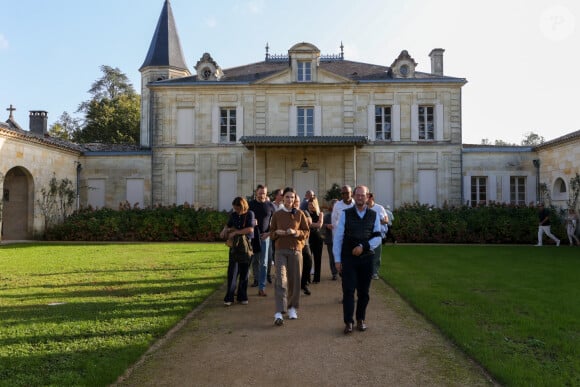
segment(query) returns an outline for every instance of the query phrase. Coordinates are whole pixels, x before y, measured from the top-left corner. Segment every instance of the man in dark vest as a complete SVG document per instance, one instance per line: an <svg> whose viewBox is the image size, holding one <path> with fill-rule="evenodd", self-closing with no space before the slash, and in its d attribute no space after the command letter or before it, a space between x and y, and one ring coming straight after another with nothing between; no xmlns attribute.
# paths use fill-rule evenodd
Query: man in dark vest
<svg viewBox="0 0 580 387"><path fill-rule="evenodd" d="M356 311L356 326L359 331L364 331L368 328L365 322L366 310L369 300L369 293L373 270L374 249L381 245L381 229L380 220L375 211L368 209L366 204L368 191L367 186L359 185L354 189L354 198L355 206L344 210L340 215L338 226L334 231L333 250L337 270L342 276L343 302L343 317L345 325L344 334L350 334L353 330L355 307L355 289L357 294Z"/></svg>

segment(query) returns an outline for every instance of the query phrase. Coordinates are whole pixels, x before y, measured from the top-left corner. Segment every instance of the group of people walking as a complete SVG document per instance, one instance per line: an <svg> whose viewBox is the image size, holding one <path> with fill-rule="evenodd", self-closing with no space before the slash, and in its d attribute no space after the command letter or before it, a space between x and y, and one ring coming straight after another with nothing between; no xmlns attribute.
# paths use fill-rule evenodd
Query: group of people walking
<svg viewBox="0 0 580 387"><path fill-rule="evenodd" d="M281 327L286 319L297 319L301 293L311 295L309 284L321 281L322 247L327 244L332 281L342 276L342 297L344 328L345 335L351 333L355 326L360 332L367 329L366 316L371 280L379 278L381 242L386 239L394 215L382 206L374 202L374 195L362 184L353 189L346 184L341 190L342 200L331 200L328 214L323 214L314 190L308 190L302 202L293 187L273 191L273 200L269 200L266 185L258 185L254 198L248 203L243 197L236 197L232 203L233 211L220 236L225 239L242 234L251 240L253 255L251 262L241 261L234 256L231 248L228 267L228 285L224 305L231 306L237 293L237 301L244 305L248 303L247 291L250 265L253 270L254 284L258 289L258 296L266 297L266 282L270 282L270 267L274 267L274 293L275 303L274 324ZM391 238L396 241L391 229Z"/></svg>

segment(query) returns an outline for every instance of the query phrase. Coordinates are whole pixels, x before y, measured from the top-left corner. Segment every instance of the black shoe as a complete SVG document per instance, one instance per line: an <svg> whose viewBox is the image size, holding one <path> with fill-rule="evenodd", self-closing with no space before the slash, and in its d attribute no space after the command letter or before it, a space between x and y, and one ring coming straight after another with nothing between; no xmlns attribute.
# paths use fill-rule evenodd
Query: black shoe
<svg viewBox="0 0 580 387"><path fill-rule="evenodd" d="M268 275L267 278L267 282L271 284L272 283L272 279L270 275Z"/></svg>
<svg viewBox="0 0 580 387"><path fill-rule="evenodd" d="M303 289L305 295L311 295L311 293L308 287L306 285Z"/></svg>
<svg viewBox="0 0 580 387"><path fill-rule="evenodd" d="M347 323L346 325L345 323L344 333L345 335L350 334L353 332L353 324L351 323Z"/></svg>
<svg viewBox="0 0 580 387"><path fill-rule="evenodd" d="M357 330L361 331L362 332L367 330L367 326L364 320L358 320L357 323Z"/></svg>
<svg viewBox="0 0 580 387"><path fill-rule="evenodd" d="M251 287L258 287L258 281L254 281L251 285Z"/></svg>

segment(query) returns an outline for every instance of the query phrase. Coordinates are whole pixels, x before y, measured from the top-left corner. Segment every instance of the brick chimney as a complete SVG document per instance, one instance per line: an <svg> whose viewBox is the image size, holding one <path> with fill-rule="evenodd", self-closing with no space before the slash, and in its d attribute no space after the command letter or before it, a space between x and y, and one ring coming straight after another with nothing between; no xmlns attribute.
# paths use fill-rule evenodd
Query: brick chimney
<svg viewBox="0 0 580 387"><path fill-rule="evenodd" d="M30 111L29 118L30 122L29 126L29 130L32 134L43 137L48 135L48 130L47 125L48 115L46 111Z"/></svg>
<svg viewBox="0 0 580 387"><path fill-rule="evenodd" d="M431 73L437 75L443 76L443 54L445 50L441 48L434 48L429 55L431 59Z"/></svg>

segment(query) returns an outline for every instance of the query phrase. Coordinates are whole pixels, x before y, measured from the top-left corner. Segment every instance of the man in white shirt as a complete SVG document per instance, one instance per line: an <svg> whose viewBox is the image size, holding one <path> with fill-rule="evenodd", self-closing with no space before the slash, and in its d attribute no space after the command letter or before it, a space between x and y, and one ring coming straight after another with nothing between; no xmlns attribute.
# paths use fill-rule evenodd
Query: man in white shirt
<svg viewBox="0 0 580 387"><path fill-rule="evenodd" d="M341 213L346 209L353 207L355 203L352 196L352 188L348 185L344 185L341 189L342 200L338 201L334 206L331 218L332 224L332 228L335 229L337 227Z"/></svg>

